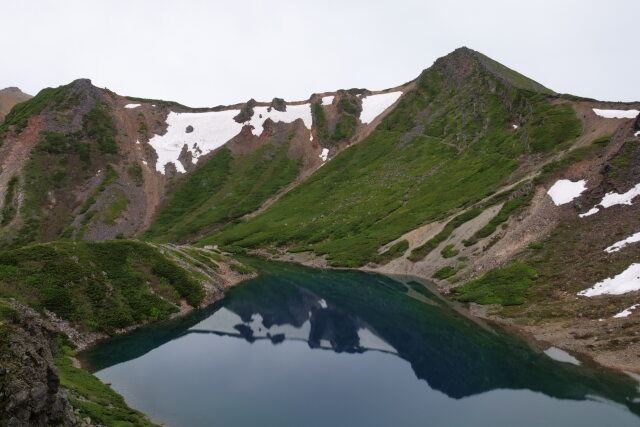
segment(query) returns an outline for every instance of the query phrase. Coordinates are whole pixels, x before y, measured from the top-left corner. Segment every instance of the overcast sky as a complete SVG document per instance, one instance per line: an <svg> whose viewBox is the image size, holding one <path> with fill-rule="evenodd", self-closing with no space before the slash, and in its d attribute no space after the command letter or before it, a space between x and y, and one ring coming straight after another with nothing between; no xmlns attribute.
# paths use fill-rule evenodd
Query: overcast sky
<svg viewBox="0 0 640 427"><path fill-rule="evenodd" d="M201 0L96 1L88 0L0 0L0 87L16 86L33 95L46 86L57 86L83 76L92 79L95 85L112 89L119 94L173 100L192 106L212 106L246 101L250 98L267 101L276 96L291 100L307 99L311 93L354 87L382 89L410 81L437 58L465 44L557 91L608 100L640 100L640 0L465 1L297 0L243 1Z"/></svg>

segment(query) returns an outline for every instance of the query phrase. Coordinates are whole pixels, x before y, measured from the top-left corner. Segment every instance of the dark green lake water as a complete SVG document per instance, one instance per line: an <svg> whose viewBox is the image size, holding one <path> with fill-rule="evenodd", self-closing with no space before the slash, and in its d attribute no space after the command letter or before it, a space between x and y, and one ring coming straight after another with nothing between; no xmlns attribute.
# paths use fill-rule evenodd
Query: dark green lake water
<svg viewBox="0 0 640 427"><path fill-rule="evenodd" d="M630 377L594 367L557 361L500 329L467 319L420 284L362 272L317 270L289 264L250 261L261 271L261 276L230 289L224 301L180 319L148 327L103 342L80 356L84 364L121 394L131 406L150 415L153 421L173 426L511 426L640 426L640 395L637 382Z"/></svg>

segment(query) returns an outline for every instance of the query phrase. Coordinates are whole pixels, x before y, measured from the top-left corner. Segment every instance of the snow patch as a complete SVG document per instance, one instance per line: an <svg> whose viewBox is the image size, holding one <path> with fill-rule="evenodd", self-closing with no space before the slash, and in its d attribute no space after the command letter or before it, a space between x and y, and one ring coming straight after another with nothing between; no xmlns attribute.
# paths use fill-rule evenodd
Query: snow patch
<svg viewBox="0 0 640 427"><path fill-rule="evenodd" d="M607 278L602 281L597 283L592 287L579 292L578 295L590 297L606 294L618 295L633 291L640 289L640 263L633 263L626 270L612 278Z"/></svg>
<svg viewBox="0 0 640 427"><path fill-rule="evenodd" d="M321 308L325 309L328 308L328 305L325 299L320 299L318 302Z"/></svg>
<svg viewBox="0 0 640 427"><path fill-rule="evenodd" d="M403 93L399 91L397 92L393 92L367 96L362 99L362 111L360 115L360 119L363 124L366 124L371 122L393 104L398 100Z"/></svg>
<svg viewBox="0 0 640 427"><path fill-rule="evenodd" d="M627 238L617 242L610 246L605 249L605 252L610 253L616 252L628 245L628 244L638 242L640 241L640 232L639 232L627 237Z"/></svg>
<svg viewBox="0 0 640 427"><path fill-rule="evenodd" d="M512 128L514 129L518 129L520 127L516 124L512 124Z"/></svg>
<svg viewBox="0 0 640 427"><path fill-rule="evenodd" d="M334 99L334 96L324 96L321 101L321 105L331 105Z"/></svg>
<svg viewBox="0 0 640 427"><path fill-rule="evenodd" d="M599 116L607 118L613 118L624 119L633 118L637 117L640 112L639 110L631 109L633 110L621 110L599 109L593 108L594 113Z"/></svg>
<svg viewBox="0 0 640 427"><path fill-rule="evenodd" d="M233 117L238 114L239 110L227 110L226 111L195 113L184 113L170 112L166 121L168 126L165 135L155 135L149 140L149 144L154 148L157 154L156 170L164 174L166 163L174 163L178 172L184 172L184 168L178 158L184 146L187 145L187 150L191 151L194 164L198 158L218 148L235 136L241 131L243 125L234 121ZM184 129L190 125L194 128L193 132L185 133Z"/></svg>
<svg viewBox="0 0 640 427"><path fill-rule="evenodd" d="M128 104L123 107L125 108L131 109L139 107L142 104Z"/></svg>
<svg viewBox="0 0 640 427"><path fill-rule="evenodd" d="M639 137L640 135L640 130L634 133L635 138L636 137Z"/></svg>
<svg viewBox="0 0 640 427"><path fill-rule="evenodd" d="M264 121L269 118L275 122L283 122L290 123L301 118L305 126L311 130L312 120L310 104L306 103L301 105L287 105L287 111L283 112L272 109L268 111L270 107L254 107L254 113L251 119L244 123L237 123L233 118L238 114L239 110L228 110L212 112L194 113L184 113L170 112L167 118L167 132L163 135L154 135L149 142L158 155L155 169L164 174L166 163L174 163L179 172L185 172L184 167L178 158L185 145L192 156L192 162L195 164L199 158L220 147L239 133L245 125L251 125L253 134L258 136L262 133ZM193 126L193 131L188 133L184 131L189 126Z"/></svg>
<svg viewBox="0 0 640 427"><path fill-rule="evenodd" d="M275 122L280 122L291 123L298 119L302 119L305 126L311 130L312 122L311 109L310 104L303 104L301 105L287 105L286 111L282 112L271 108L271 111L268 111L270 107L254 107L254 113L251 119L246 124L253 126L252 133L258 137L263 131L263 125L267 118L269 118Z"/></svg>
<svg viewBox="0 0 640 427"><path fill-rule="evenodd" d="M546 192L552 199L555 205L557 206L568 203L580 196L580 194L586 190L586 180L580 180L575 182L563 179L558 181Z"/></svg>
<svg viewBox="0 0 640 427"><path fill-rule="evenodd" d="M323 160L321 161L326 162L328 158L329 150L330 149L324 148L323 147L321 154L318 156Z"/></svg>
<svg viewBox="0 0 640 427"><path fill-rule="evenodd" d="M638 184L626 192L622 194L612 192L605 195L599 204L592 208L587 212L579 215L580 217L584 217L592 215L598 212L599 210L598 206L602 206L603 208L607 208L616 205L631 205L634 198L640 195L640 184Z"/></svg>
<svg viewBox="0 0 640 427"><path fill-rule="evenodd" d="M586 213L580 214L579 215L580 218L592 215L598 212L600 210L596 207L595 207L593 208L592 208L588 211Z"/></svg>
<svg viewBox="0 0 640 427"><path fill-rule="evenodd" d="M617 318L624 318L629 316L632 312L634 310L638 307L640 306L640 304L635 304L612 317Z"/></svg>
<svg viewBox="0 0 640 427"><path fill-rule="evenodd" d="M581 363L580 361L565 351L555 347L551 347L544 351L544 355L545 354L554 360L562 362L568 363L576 365L580 365Z"/></svg>

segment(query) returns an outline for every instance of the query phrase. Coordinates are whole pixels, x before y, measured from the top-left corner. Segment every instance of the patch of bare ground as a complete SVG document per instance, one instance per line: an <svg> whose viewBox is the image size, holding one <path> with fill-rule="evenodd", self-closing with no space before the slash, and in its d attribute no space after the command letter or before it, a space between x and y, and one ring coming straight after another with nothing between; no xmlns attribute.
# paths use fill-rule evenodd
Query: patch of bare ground
<svg viewBox="0 0 640 427"><path fill-rule="evenodd" d="M287 262L304 265L309 267L318 268L324 268L339 269L341 268L330 267L325 256L319 256L310 251L304 252L299 252L291 253L286 251L286 248L272 248L268 249L257 249L250 252L250 254L262 257L274 261Z"/></svg>

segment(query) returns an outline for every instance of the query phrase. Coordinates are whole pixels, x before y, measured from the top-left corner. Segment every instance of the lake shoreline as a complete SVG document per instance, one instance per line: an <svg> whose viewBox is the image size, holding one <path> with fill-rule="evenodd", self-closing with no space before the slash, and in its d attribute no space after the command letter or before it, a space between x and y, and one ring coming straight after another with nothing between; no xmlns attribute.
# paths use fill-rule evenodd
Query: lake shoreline
<svg viewBox="0 0 640 427"><path fill-rule="evenodd" d="M633 348L629 348L615 352L594 350L572 337L567 331L562 331L572 322L536 325L522 325L511 318L493 315L488 313L491 309L495 309L497 306L486 306L473 303L466 303L466 310L470 316L489 321L515 333L541 351L550 347L556 347L579 358L583 363L594 364L626 374L640 374L640 363L621 363L620 359L632 359L638 352ZM316 256L311 252L289 253L274 255L264 250L254 250L248 254L277 262L287 262L315 268L338 270L354 270L386 275L391 274L382 272L378 269L364 266L355 268L329 266L326 258ZM411 275L415 277L433 284L439 295L450 301L448 287L441 284L439 280L430 278Z"/></svg>
<svg viewBox="0 0 640 427"><path fill-rule="evenodd" d="M331 404L341 405L355 395L335 383L368 385L355 401L360 402L380 390L390 395L384 400L407 393L424 404L433 406L431 414L449 422L453 413L432 399L444 399L441 403L464 406L466 402L482 402L487 396L510 395L526 408L528 400L517 398L531 392L561 411L572 411L576 402L591 406L589 395L624 404L636 415L640 410L628 399L637 396L637 380L597 364L579 363L569 354L555 353L510 328L472 314L464 304L449 300L420 277L387 275L350 269L326 269L308 268L298 263L269 262L263 256L243 261L260 272L258 277L228 291L221 302L178 319L153 325L102 342L79 356L94 375L121 393L133 407L171 425L197 425L188 422L195 413L202 418L198 426L213 422L213 407L217 421L231 425L249 425L233 408L240 402L253 402L259 415L286 414L303 390L318 390L315 400L345 393ZM295 406L295 416L276 425L297 425L309 415L307 404L315 405L307 396ZM394 405L377 407L381 415L397 414L401 407ZM347 405L349 417L362 416L359 406ZM349 363L343 371L330 369L323 363ZM165 391L165 383L182 390L181 398ZM275 398L266 392L277 385L283 387ZM397 381L399 372L408 373L395 387L386 381ZM402 416L419 420L417 408ZM380 376L388 378L377 388L371 382ZM371 365L371 360L387 360L381 365ZM377 354L392 355L391 359L380 358ZM560 412L546 414L552 420ZM327 395L319 390L335 390ZM600 425L592 420L584 425ZM213 402L205 396L217 396Z"/></svg>

